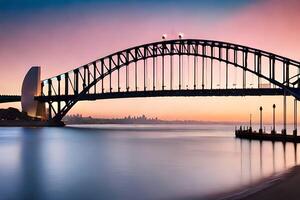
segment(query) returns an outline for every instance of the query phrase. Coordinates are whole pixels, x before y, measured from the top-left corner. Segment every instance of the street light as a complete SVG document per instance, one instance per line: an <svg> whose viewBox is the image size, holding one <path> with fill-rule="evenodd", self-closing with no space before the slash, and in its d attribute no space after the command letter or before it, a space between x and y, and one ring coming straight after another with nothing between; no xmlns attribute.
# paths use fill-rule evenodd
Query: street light
<svg viewBox="0 0 300 200"><path fill-rule="evenodd" d="M250 112L250 126L249 131L251 134L252 130L252 114Z"/></svg>
<svg viewBox="0 0 300 200"><path fill-rule="evenodd" d="M167 38L167 34L163 34L162 36L162 40L165 40Z"/></svg>
<svg viewBox="0 0 300 200"><path fill-rule="evenodd" d="M275 110L276 106L277 105L273 104L273 131L272 129L271 133L274 134L276 133L275 126Z"/></svg>
<svg viewBox="0 0 300 200"><path fill-rule="evenodd" d="M260 126L259 133L262 133L262 111L263 109L261 105L259 109L260 111Z"/></svg>
<svg viewBox="0 0 300 200"><path fill-rule="evenodd" d="M179 33L178 35L179 39L182 39L184 35L183 33Z"/></svg>
<svg viewBox="0 0 300 200"><path fill-rule="evenodd" d="M294 126L293 135L296 136L297 136L297 100L295 97L294 102Z"/></svg>

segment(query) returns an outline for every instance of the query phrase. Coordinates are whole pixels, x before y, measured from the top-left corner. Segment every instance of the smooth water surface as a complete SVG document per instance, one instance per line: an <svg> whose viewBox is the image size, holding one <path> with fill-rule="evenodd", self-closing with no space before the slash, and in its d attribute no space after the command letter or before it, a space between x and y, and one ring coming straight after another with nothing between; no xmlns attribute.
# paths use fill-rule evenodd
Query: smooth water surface
<svg viewBox="0 0 300 200"><path fill-rule="evenodd" d="M95 199L170 199L203 198L207 195L224 191L243 185L280 171L296 164L299 159L297 155L298 147L292 143L248 141L234 138L234 126L230 125L87 125L61 128L0 128L0 199Z"/></svg>

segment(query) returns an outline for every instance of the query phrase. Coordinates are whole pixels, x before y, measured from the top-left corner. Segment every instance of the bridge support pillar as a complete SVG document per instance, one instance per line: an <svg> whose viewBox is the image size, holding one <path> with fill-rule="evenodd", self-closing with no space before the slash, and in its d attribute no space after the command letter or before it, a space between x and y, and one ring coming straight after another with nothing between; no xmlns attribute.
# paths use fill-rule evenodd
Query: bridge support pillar
<svg viewBox="0 0 300 200"><path fill-rule="evenodd" d="M63 121L49 120L48 120L45 125L51 127L61 127L65 126L65 123Z"/></svg>

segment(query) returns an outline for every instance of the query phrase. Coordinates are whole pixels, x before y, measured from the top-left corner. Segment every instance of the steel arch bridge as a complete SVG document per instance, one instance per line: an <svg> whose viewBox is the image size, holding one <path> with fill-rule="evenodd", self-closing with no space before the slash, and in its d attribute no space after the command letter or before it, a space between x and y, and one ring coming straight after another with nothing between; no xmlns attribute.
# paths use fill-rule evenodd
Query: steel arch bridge
<svg viewBox="0 0 300 200"><path fill-rule="evenodd" d="M52 121L60 121L78 101L89 100L117 98L172 96L242 96L275 95L291 95L300 100L300 62L272 53L249 47L220 41L193 39L178 39L176 40L166 40L142 45L126 49L101 58L67 72L42 81L42 94L34 99L48 104L48 118Z"/></svg>

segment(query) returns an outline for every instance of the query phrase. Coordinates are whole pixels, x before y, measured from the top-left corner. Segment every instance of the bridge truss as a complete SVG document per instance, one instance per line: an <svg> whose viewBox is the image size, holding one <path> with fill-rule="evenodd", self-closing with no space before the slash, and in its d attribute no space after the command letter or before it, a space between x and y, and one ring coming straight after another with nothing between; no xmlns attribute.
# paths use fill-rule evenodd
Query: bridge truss
<svg viewBox="0 0 300 200"><path fill-rule="evenodd" d="M120 51L94 61L70 71L42 81L42 95L35 98L48 104L50 120L60 121L78 101L115 98L163 96L237 96L260 95L291 95L300 100L300 62L278 55L257 49L225 42L208 40L188 39L179 39L177 40L168 40L137 46Z"/></svg>

